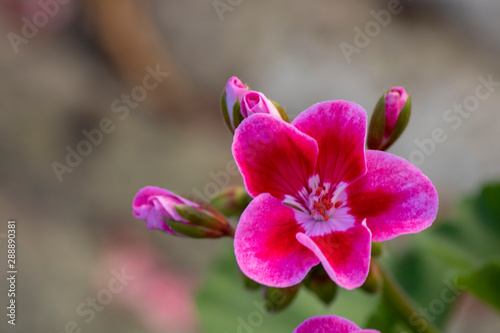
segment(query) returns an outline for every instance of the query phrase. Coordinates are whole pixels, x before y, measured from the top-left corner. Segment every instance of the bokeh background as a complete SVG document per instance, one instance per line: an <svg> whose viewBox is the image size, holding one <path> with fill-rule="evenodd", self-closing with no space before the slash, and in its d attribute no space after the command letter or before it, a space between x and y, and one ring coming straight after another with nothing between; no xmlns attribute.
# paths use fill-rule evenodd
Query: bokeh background
<svg viewBox="0 0 500 333"><path fill-rule="evenodd" d="M401 10L347 61L340 43L355 45L356 28L364 29L374 18L370 12L387 9L388 1L251 1L69 0L31 37L14 47L11 32L21 37L23 26L43 11L43 0L2 0L0 7L0 212L0 233L5 233L9 217L18 221L18 315L16 328L0 321L1 332L64 332L68 322L75 322L83 332L213 332L204 329L194 298L220 256L230 249L230 240L202 241L179 239L145 229L145 224L131 217L131 202L137 190L146 185L161 186L183 194L204 193L206 184L214 183L213 175L225 170L230 159L231 135L226 129L219 111L220 94L228 77L236 75L252 87L282 104L292 117L319 100L344 99L359 103L370 113L381 94L392 85L402 85L412 94L413 112L408 129L390 151L407 159L420 147L415 142L430 139L435 128L442 128L448 137L418 164L440 193L439 221L452 216L462 196L476 193L482 184L500 178L500 85L454 128L443 118L448 110L473 95L481 77L500 82L500 2L495 0L457 1L401 0ZM445 332L500 332L500 316L483 303L463 294ZM74 149L85 137L81 131L96 129L103 118L109 118L116 127L60 182L53 169L53 162L65 163L67 145ZM124 267L136 278L91 318L77 314L77 307L105 287L115 271ZM123 118L112 110L112 103L142 84L148 67L157 68L170 74ZM0 283L0 300L4 304L7 283ZM231 184L242 184L240 176L231 178ZM2 255L1 266L4 272L6 255ZM7 247L2 238L2 254ZM225 4L218 12L215 5Z"/></svg>

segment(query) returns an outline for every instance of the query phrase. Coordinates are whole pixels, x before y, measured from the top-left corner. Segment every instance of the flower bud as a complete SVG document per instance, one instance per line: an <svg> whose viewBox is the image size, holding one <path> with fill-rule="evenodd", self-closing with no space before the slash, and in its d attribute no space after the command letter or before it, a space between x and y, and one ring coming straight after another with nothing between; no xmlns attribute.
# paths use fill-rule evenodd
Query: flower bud
<svg viewBox="0 0 500 333"><path fill-rule="evenodd" d="M268 99L265 95L259 92L251 91L236 77L230 78L222 95L221 106L222 111L226 124L233 134L235 130L244 119L249 117L254 114L259 113L269 114L279 119L289 122L289 119L283 107L277 103Z"/></svg>
<svg viewBox="0 0 500 333"><path fill-rule="evenodd" d="M254 114L260 113L269 114L276 118L281 119L280 113L271 101L263 94L259 92L253 91L249 91L242 96L241 103L241 111L243 118L247 118Z"/></svg>
<svg viewBox="0 0 500 333"><path fill-rule="evenodd" d="M240 104L241 98L245 93L249 91L248 85L246 86L236 77L231 77L228 81L226 85L225 89L222 95L221 106L223 115L227 125L233 134L236 127L234 124L234 116L235 114L241 118L240 114L241 110Z"/></svg>
<svg viewBox="0 0 500 333"><path fill-rule="evenodd" d="M224 189L219 192L211 201L211 205L224 215L228 217L234 216L241 215L244 210L252 200L252 197L249 195L244 187L233 186Z"/></svg>
<svg viewBox="0 0 500 333"><path fill-rule="evenodd" d="M305 287L315 294L325 305L329 305L334 299L336 295L337 289L337 285L333 282L324 269L322 265L318 265L312 269L304 281Z"/></svg>
<svg viewBox="0 0 500 333"><path fill-rule="evenodd" d="M240 274L242 278L244 287L248 290L250 291L257 290L263 287L264 286L246 276L240 269Z"/></svg>
<svg viewBox="0 0 500 333"><path fill-rule="evenodd" d="M147 221L147 229L158 229L170 234L195 238L216 238L224 236L232 236L234 231L225 218L214 209L207 205L206 207L191 201L166 190L156 187L149 186L142 189L138 192L133 201L133 213L135 217Z"/></svg>
<svg viewBox="0 0 500 333"><path fill-rule="evenodd" d="M286 308L292 303L296 296L301 285L300 283L290 287L284 288L264 287L263 292L263 297L265 301L265 307L268 312L272 313L276 313Z"/></svg>
<svg viewBox="0 0 500 333"><path fill-rule="evenodd" d="M383 252L383 244L380 242L372 242L371 253L372 258L376 258L381 256Z"/></svg>
<svg viewBox="0 0 500 333"><path fill-rule="evenodd" d="M399 137L405 129L410 117L411 109L411 98L402 87L393 87L380 98L376 106L372 116L368 133L368 139L367 143L369 149L380 150L387 150Z"/></svg>
<svg viewBox="0 0 500 333"><path fill-rule="evenodd" d="M364 283L361 287L361 289L362 289L368 293L376 293L380 291L382 287L383 282L382 280L382 276L380 270L378 266L372 262L370 264L370 268L369 273Z"/></svg>

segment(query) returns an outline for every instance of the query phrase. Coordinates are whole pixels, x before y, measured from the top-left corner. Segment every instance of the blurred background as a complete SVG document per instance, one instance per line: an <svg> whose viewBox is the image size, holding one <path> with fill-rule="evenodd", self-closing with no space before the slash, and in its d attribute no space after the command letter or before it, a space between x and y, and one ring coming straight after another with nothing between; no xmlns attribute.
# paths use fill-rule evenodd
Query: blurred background
<svg viewBox="0 0 500 333"><path fill-rule="evenodd" d="M316 102L335 99L351 100L361 105L370 113L381 94L393 85L402 85L412 94L413 112L409 127L390 152L415 162L433 182L440 195L439 221L452 217L461 197L476 193L484 183L500 179L500 151L497 146L500 129L500 2L494 0L458 1L402 0L394 13L384 19L378 14L394 1L257 1L63 0L1 0L0 9L0 164L0 233L6 233L9 217L18 222L18 316L15 328L1 321L1 332L73 332L72 322L84 332L216 332L205 327L194 299L218 258L230 249L230 240L213 241L181 239L146 230L145 223L132 217L131 202L136 192L145 185L156 185L184 194L210 194L210 185L231 159L231 134L227 131L219 111L220 94L228 78L234 76L282 104L292 117ZM453 310L453 320L445 324L445 332L500 332L500 316L472 296L463 296ZM97 296L123 266L134 279L101 308L92 308L86 301ZM85 147L80 143L104 126L108 132L93 136L95 143ZM447 136L442 142L431 141L434 129L441 128ZM88 156L66 157L79 147ZM473 99L480 85L487 98ZM0 293L3 305L7 283L0 283ZM156 81L155 87L146 91L144 79L149 75L149 86ZM242 184L240 176L231 178L231 184ZM469 103L461 114L455 105ZM390 246L397 249L400 245L396 239ZM2 253L2 271L6 262ZM226 307L214 301L214 307ZM253 331L264 332L264 326Z"/></svg>

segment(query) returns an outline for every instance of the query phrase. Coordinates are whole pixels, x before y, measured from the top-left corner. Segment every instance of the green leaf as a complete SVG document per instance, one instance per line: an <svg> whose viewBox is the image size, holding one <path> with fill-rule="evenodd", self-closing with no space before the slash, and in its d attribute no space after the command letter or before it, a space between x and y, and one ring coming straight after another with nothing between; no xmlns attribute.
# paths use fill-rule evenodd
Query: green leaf
<svg viewBox="0 0 500 333"><path fill-rule="evenodd" d="M480 194L476 203L477 211L479 215L484 226L498 237L500 237L500 183L485 186L482 190Z"/></svg>
<svg viewBox="0 0 500 333"><path fill-rule="evenodd" d="M482 267L474 271L467 275L462 276L457 279L457 284L462 285L480 299L486 302L495 308L500 312L500 287L499 283L500 279L500 258L497 259L486 264Z"/></svg>

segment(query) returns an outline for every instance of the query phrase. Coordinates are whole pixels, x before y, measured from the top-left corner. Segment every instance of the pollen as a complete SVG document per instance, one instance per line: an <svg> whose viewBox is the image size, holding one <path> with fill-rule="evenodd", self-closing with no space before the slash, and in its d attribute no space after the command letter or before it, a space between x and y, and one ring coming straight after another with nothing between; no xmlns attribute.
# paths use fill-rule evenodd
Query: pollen
<svg viewBox="0 0 500 333"><path fill-rule="evenodd" d="M326 222L330 217L329 213L332 208L338 208L343 202L338 201L334 204L332 201L331 194L327 192L324 186L319 186L321 187L316 188L311 197L312 205L310 214L317 219L322 219Z"/></svg>

